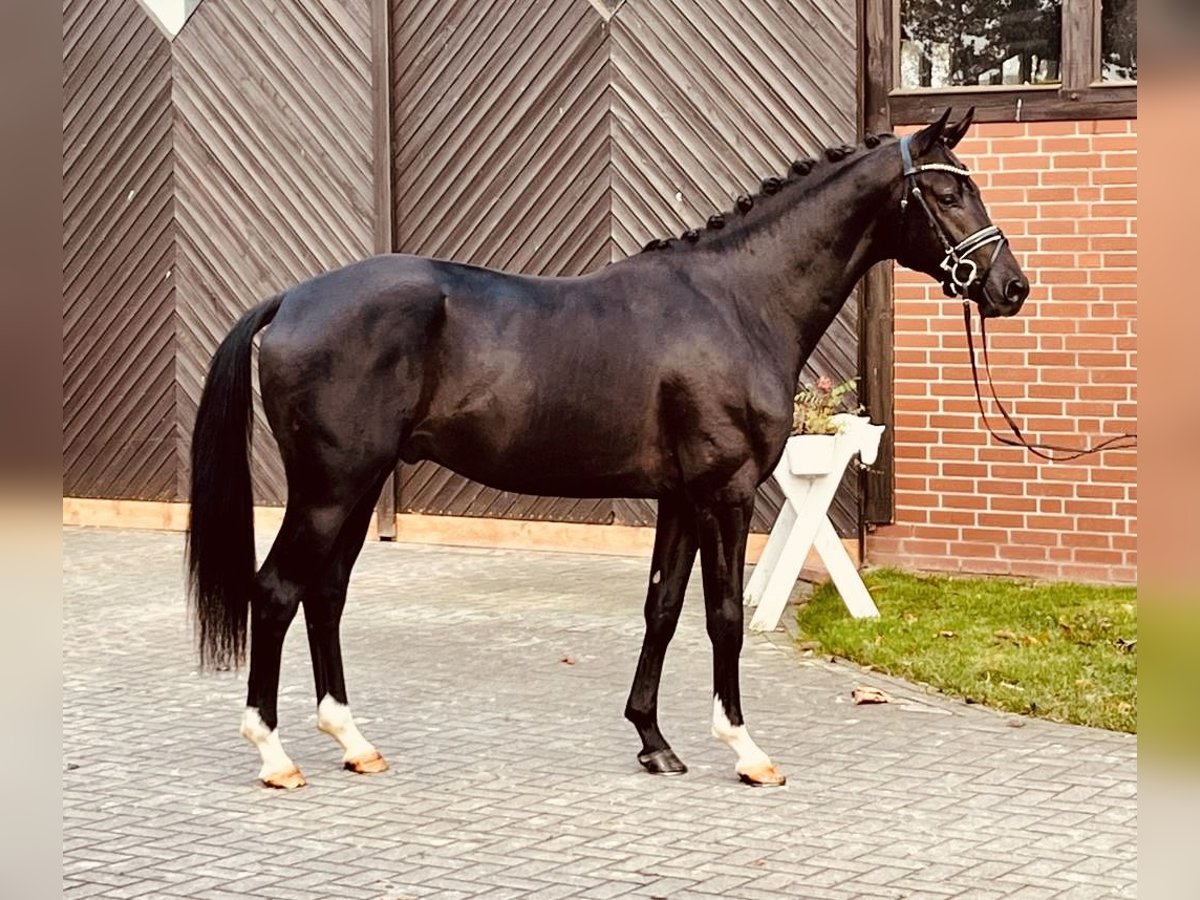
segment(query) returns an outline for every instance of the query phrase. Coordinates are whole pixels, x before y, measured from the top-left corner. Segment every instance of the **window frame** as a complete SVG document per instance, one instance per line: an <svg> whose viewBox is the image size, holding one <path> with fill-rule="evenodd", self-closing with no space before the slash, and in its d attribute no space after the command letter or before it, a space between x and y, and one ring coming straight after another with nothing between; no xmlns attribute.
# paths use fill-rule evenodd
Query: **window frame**
<svg viewBox="0 0 1200 900"><path fill-rule="evenodd" d="M869 56L882 56L867 67L868 75L881 82L869 93L886 98L892 124L901 125L923 124L936 120L947 107L962 109L976 107L975 121L996 122L1109 119L1137 118L1137 82L1102 81L1100 0L1063 0L1061 85L1007 85L943 88L899 88L899 64L900 0L879 0L884 14L865 16L865 36Z"/></svg>

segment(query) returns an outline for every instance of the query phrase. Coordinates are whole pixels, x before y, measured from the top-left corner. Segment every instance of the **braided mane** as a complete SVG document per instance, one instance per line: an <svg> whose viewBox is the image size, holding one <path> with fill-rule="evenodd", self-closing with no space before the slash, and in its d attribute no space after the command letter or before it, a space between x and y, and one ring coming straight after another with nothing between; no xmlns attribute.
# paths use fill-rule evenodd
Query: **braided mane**
<svg viewBox="0 0 1200 900"><path fill-rule="evenodd" d="M804 178L820 165L820 160L811 156L793 161L784 175L770 175L763 179L757 192L740 194L736 199L734 209L727 212L719 212L709 217L702 231L692 228L685 231L677 238L654 238L643 247L641 252L669 249L679 240L692 244L696 243L703 233L717 232L724 228L735 215L748 213L759 199L773 195ZM825 148L822 154L828 162L835 163L845 160L858 151L858 146L845 144ZM896 138L889 132L880 134L866 134L862 144L868 149L874 149L885 139Z"/></svg>

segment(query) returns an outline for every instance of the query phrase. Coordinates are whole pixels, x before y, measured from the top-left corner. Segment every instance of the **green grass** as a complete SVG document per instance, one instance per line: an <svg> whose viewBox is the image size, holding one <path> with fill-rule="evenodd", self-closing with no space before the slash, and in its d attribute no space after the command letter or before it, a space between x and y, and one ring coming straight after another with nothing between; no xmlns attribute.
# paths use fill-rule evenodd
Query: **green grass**
<svg viewBox="0 0 1200 900"><path fill-rule="evenodd" d="M896 676L931 685L945 693L1002 710L1126 732L1137 731L1136 588L1033 583L997 578L968 578L914 575L891 570L878 570L863 574L881 615L877 620L852 620L831 582L819 586L797 617L803 639L817 641L822 650Z"/></svg>

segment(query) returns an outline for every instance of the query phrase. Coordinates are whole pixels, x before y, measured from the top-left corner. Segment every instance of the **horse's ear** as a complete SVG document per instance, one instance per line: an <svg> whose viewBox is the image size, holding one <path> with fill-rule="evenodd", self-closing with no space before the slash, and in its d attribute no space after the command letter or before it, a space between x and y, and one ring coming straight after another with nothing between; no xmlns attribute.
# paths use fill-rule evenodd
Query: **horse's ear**
<svg viewBox="0 0 1200 900"><path fill-rule="evenodd" d="M975 111L975 107L972 106L958 123L945 129L942 138L943 142L948 148L952 149L958 144L968 131L972 123Z"/></svg>
<svg viewBox="0 0 1200 900"><path fill-rule="evenodd" d="M948 108L938 120L915 133L912 138L910 144L913 157L916 158L924 155L932 149L941 139L952 109Z"/></svg>

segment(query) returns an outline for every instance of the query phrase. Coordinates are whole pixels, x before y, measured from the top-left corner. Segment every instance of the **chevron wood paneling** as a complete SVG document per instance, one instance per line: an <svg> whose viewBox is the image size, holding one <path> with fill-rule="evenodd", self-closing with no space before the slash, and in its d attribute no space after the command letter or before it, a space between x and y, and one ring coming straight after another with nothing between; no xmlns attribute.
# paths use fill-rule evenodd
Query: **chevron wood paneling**
<svg viewBox="0 0 1200 900"><path fill-rule="evenodd" d="M173 218L171 136L170 45L134 0L68 0L64 5L63 241L64 245L63 416L64 496L173 499L176 478L174 440Z"/></svg>
<svg viewBox="0 0 1200 900"><path fill-rule="evenodd" d="M204 0L173 44L178 237L178 327L177 432L179 492L186 493L191 431L203 379L214 348L240 314L260 300L320 272L369 255L372 250L372 151L369 10L368 0L305 0L283 3L254 0ZM282 503L287 493L281 464L257 399L253 484L257 503Z"/></svg>
<svg viewBox="0 0 1200 900"><path fill-rule="evenodd" d="M508 269L545 274L573 274L637 252L646 241L699 225L770 173L782 173L792 159L853 138L856 129L855 2L714 0L619 4L608 21L588 2L446 3L411 0L396 4L394 112L398 249ZM401 508L420 512L652 524L653 502L618 499L585 503L499 494L428 464L403 469L400 490ZM852 378L857 368L857 305L852 299L813 356L806 377ZM835 519L846 534L858 531L857 479L849 478L835 505ZM768 528L782 499L773 484L761 494L755 527Z"/></svg>

